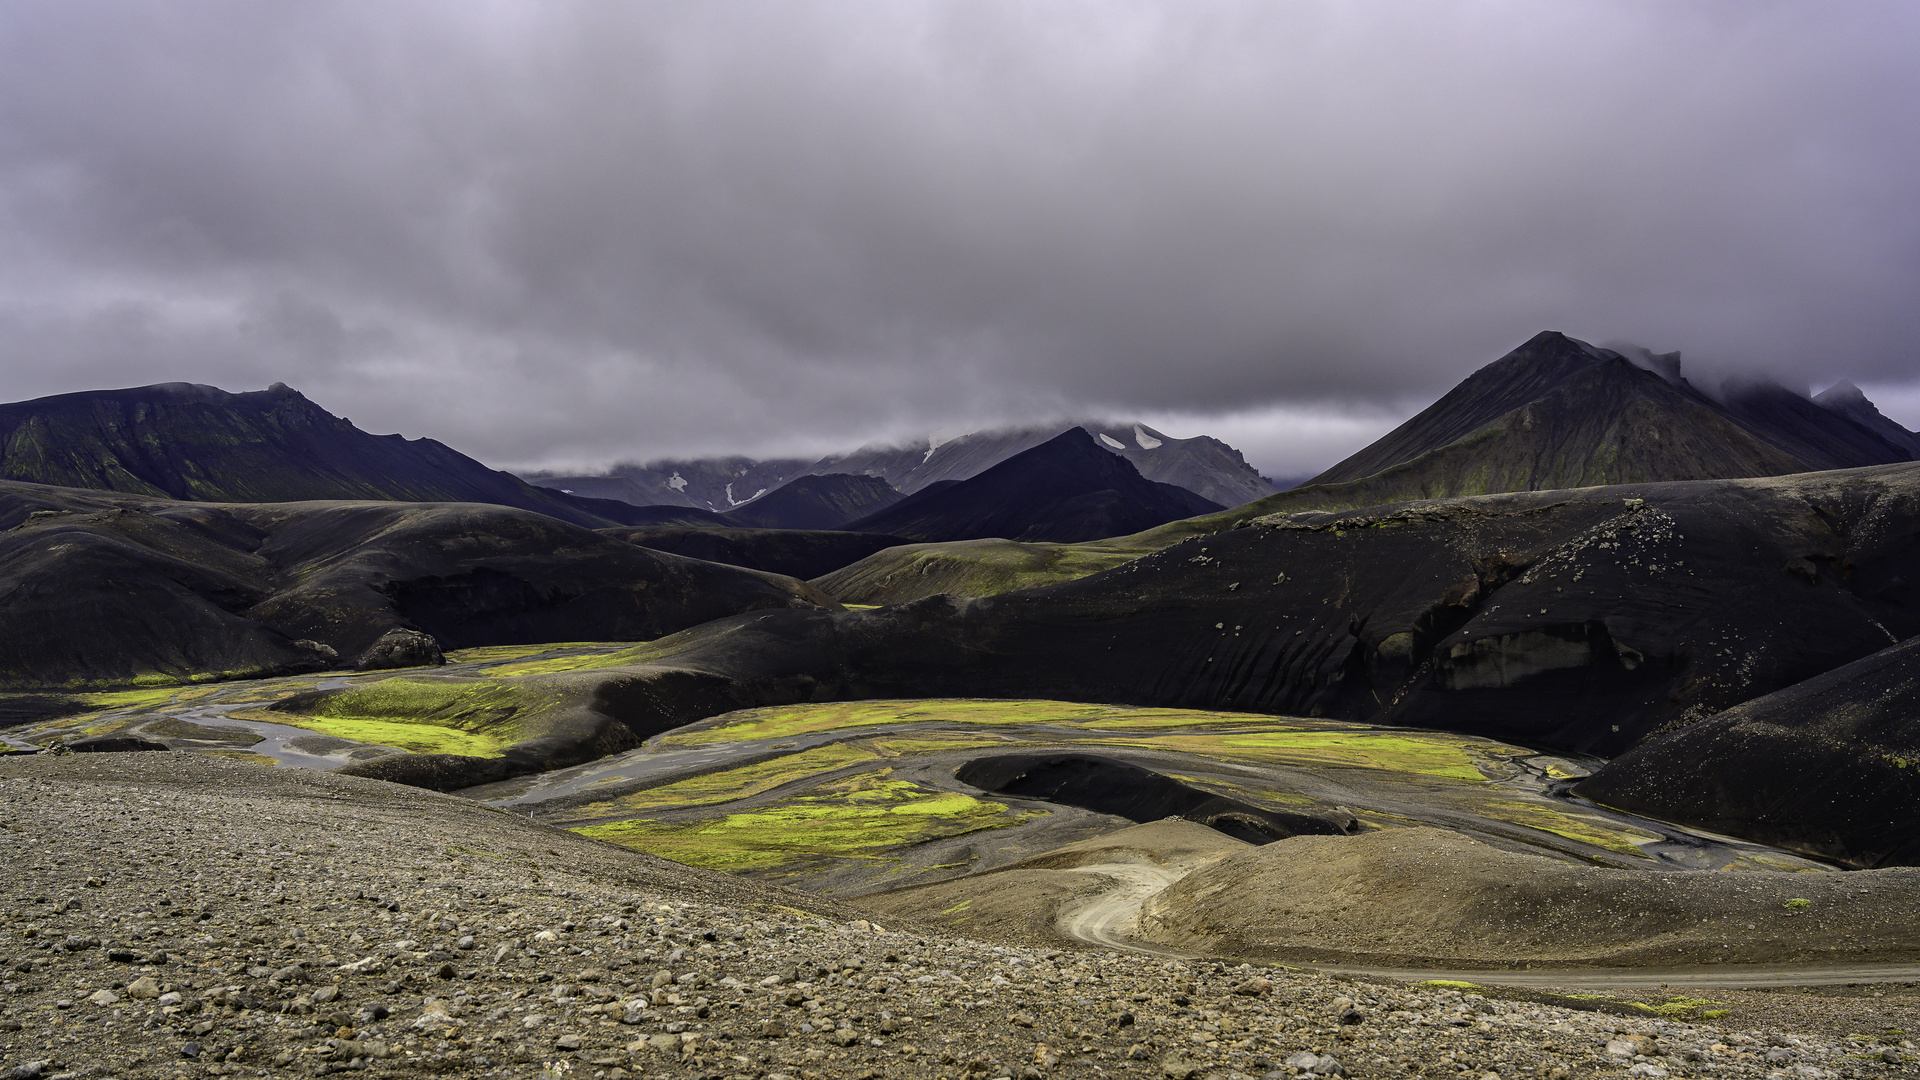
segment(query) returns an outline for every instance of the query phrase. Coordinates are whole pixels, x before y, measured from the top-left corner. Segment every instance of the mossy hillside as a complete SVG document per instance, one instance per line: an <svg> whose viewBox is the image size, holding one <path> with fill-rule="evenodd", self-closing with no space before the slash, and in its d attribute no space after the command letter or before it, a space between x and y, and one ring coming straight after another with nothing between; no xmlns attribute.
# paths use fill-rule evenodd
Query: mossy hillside
<svg viewBox="0 0 1920 1080"><path fill-rule="evenodd" d="M433 724L389 721L362 717L283 717L280 722L339 738L367 744L389 746L418 754L448 754L477 757L495 757L514 740Z"/></svg>
<svg viewBox="0 0 1920 1080"><path fill-rule="evenodd" d="M576 828L582 834L691 865L726 871L767 871L817 859L889 859L891 852L916 844L1019 823L1027 816L1013 813L1004 805L957 793L932 791L891 777L881 772L827 785L775 807L729 814L714 820L682 824L643 819Z"/></svg>
<svg viewBox="0 0 1920 1080"><path fill-rule="evenodd" d="M444 753L491 757L507 746L539 733L540 714L577 703L579 696L572 688L545 679L479 679L425 676L401 676L353 686L337 692L294 701L254 717L308 729L346 739L399 747L418 753Z"/></svg>

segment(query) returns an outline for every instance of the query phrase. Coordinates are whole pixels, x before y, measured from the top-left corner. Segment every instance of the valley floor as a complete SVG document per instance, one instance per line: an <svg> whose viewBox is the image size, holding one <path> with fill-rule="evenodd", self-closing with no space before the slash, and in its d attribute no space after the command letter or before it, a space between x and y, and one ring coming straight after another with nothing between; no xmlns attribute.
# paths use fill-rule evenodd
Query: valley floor
<svg viewBox="0 0 1920 1080"><path fill-rule="evenodd" d="M1007 944L864 913L851 905L665 862L457 798L303 770L271 769L194 754L23 756L0 761L0 857L8 868L0 926L0 1074L13 1076L400 1075L618 1077L1223 1077L1345 1072L1349 1076L1875 1076L1907 1073L1906 1031L1920 1029L1920 1001L1910 985L1785 994L1688 994L1679 986L1627 1001L1349 979L1254 965L1155 959L1101 950Z"/></svg>

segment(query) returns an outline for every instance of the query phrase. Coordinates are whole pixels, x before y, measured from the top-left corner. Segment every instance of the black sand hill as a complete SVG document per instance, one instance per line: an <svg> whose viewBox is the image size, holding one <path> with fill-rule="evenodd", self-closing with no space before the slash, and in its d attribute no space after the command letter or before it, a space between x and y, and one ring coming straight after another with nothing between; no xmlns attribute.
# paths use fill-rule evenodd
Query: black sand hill
<svg viewBox="0 0 1920 1080"><path fill-rule="evenodd" d="M882 511L847 524L850 530L882 533L923 541L952 541L994 537L1025 541L1077 542L1134 532L1176 519L1223 509L1186 489L1146 480L1127 460L1101 449L1085 429L1075 428L965 480L926 488Z"/></svg>
<svg viewBox="0 0 1920 1080"><path fill-rule="evenodd" d="M0 643L0 683L17 687L124 682L143 676L247 675L348 666L387 632L401 628L431 634L443 648L576 639L647 639L736 612L774 607L830 605L823 595L795 580L655 552L527 511L482 504L353 503L237 504L191 503L0 482Z"/></svg>
<svg viewBox="0 0 1920 1080"><path fill-rule="evenodd" d="M0 479L192 501L235 502L366 499L424 502L482 502L530 510L589 527L627 522L624 504L570 498L491 469L434 440L372 435L325 411L298 392L278 383L264 391L234 394L208 386L176 383L121 390L84 392L0 405Z"/></svg>
<svg viewBox="0 0 1920 1080"><path fill-rule="evenodd" d="M1913 639L1641 744L1576 786L1579 794L1622 809L1778 844L1857 866L1920 864L1920 702L1920 638Z"/></svg>

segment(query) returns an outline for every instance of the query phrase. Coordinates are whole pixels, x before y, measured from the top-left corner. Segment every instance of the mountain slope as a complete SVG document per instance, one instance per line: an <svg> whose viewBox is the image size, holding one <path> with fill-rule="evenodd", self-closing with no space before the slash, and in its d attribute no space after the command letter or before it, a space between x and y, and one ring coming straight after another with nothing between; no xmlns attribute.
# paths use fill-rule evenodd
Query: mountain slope
<svg viewBox="0 0 1920 1080"><path fill-rule="evenodd" d="M1578 794L1612 806L1712 830L1731 832L1858 866L1920 863L1920 802L1915 801L1915 764L1920 761L1920 638L1913 639L1641 744L1577 785Z"/></svg>
<svg viewBox="0 0 1920 1080"><path fill-rule="evenodd" d="M1766 443L1790 455L1800 467L1797 471L1818 471L1913 460L1913 452L1839 410L1826 408L1776 383L1763 382L1729 387L1721 404L1724 412Z"/></svg>
<svg viewBox="0 0 1920 1080"><path fill-rule="evenodd" d="M926 541L947 541L997 537L1022 541L1074 542L1127 533L1219 507L1180 487L1148 481L1124 459L1099 447L1085 429L1075 428L966 480L928 487L880 512L848 524L847 528Z"/></svg>
<svg viewBox="0 0 1920 1080"><path fill-rule="evenodd" d="M1343 483L1367 477L1459 441L1547 394L1569 377L1605 360L1607 352L1556 332L1544 331L1503 357L1473 373L1431 405L1378 440L1307 482L1311 484Z"/></svg>
<svg viewBox="0 0 1920 1080"><path fill-rule="evenodd" d="M801 476L723 516L729 525L736 528L826 530L836 529L851 521L882 511L900 500L902 495L881 478L861 475L826 474Z"/></svg>
<svg viewBox="0 0 1920 1080"><path fill-rule="evenodd" d="M434 440L369 435L280 383L264 391L234 394L213 387L178 383L110 391L84 392L0 405L0 479L195 501L251 502L354 499L491 503L531 510L583 526L618 523L577 501L488 468Z"/></svg>
<svg viewBox="0 0 1920 1080"><path fill-rule="evenodd" d="M1813 398L1814 402L1874 432L1887 441L1903 448L1920 460L1920 436L1887 417L1851 381L1843 380Z"/></svg>

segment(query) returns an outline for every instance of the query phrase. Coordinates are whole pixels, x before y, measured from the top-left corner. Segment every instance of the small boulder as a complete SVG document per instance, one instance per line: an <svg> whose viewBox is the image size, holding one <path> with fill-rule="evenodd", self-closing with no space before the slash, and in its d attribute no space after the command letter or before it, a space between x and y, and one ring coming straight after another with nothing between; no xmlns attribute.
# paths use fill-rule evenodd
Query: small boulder
<svg viewBox="0 0 1920 1080"><path fill-rule="evenodd" d="M354 663L354 668L361 671L444 665L445 659L438 641L430 635L412 629L396 628L385 633L363 652Z"/></svg>

